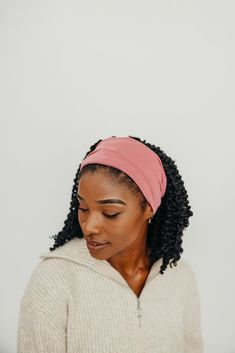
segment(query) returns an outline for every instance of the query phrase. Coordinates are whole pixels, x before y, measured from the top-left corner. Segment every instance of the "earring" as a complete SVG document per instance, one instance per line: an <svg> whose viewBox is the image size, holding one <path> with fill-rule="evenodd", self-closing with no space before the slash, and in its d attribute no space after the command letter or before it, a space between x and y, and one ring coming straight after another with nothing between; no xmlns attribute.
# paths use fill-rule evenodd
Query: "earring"
<svg viewBox="0 0 235 353"><path fill-rule="evenodd" d="M148 224L149 223L150 225L152 218L149 218Z"/></svg>

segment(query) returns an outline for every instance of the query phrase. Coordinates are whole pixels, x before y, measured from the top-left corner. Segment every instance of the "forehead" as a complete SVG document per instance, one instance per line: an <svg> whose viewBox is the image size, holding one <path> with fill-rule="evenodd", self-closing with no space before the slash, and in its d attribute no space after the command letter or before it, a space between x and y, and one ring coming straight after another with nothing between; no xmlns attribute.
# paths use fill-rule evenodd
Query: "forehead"
<svg viewBox="0 0 235 353"><path fill-rule="evenodd" d="M79 181L78 186L78 194L85 198L87 197L95 199L109 197L118 197L126 200L129 199L133 199L133 195L127 185L123 184L117 179L115 177L111 176L104 172L99 172L91 173L89 172L82 175Z"/></svg>

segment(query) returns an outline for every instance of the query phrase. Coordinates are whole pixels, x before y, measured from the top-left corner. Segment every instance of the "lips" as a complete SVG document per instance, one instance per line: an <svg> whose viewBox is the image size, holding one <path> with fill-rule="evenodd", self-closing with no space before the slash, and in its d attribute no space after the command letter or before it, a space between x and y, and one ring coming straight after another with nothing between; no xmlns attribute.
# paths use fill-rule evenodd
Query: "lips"
<svg viewBox="0 0 235 353"><path fill-rule="evenodd" d="M106 242L100 242L88 241L87 239L88 243L90 243L92 245L103 245L108 243Z"/></svg>
<svg viewBox="0 0 235 353"><path fill-rule="evenodd" d="M109 243L108 242L104 243L99 243L91 242L87 241L87 246L90 251L93 252L101 251L102 250L108 246L109 246Z"/></svg>

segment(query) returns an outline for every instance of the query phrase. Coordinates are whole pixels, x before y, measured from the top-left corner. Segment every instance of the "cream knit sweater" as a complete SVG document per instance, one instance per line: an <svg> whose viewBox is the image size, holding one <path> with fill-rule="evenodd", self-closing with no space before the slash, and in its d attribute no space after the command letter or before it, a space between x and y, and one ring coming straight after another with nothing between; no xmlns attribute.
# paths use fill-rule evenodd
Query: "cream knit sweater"
<svg viewBox="0 0 235 353"><path fill-rule="evenodd" d="M60 247L41 255L42 259L33 272L20 303L20 312L18 328L17 353L203 353L203 341L201 333L200 310L200 300L195 275L190 265L184 260L180 259L176 267L168 267L162 276L159 272L162 258L154 263L139 297L138 298L120 273L105 260L98 260L92 257L87 248L85 239L74 238Z"/></svg>

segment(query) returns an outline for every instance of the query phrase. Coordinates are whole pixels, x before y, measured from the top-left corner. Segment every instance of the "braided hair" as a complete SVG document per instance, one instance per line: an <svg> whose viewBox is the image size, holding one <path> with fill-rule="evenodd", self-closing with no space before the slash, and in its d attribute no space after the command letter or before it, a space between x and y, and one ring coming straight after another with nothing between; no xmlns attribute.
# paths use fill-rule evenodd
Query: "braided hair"
<svg viewBox="0 0 235 353"><path fill-rule="evenodd" d="M142 143L158 155L162 162L167 179L167 186L166 191L156 212L153 217L151 222L148 226L147 239L147 244L150 249L149 260L153 263L162 257L162 264L159 273L163 274L169 264L176 266L183 252L182 243L183 230L189 225L189 219L193 214L188 199L188 195L181 177L174 161L168 156L158 147L138 138L133 136L128 136ZM94 163L84 166L80 172L80 164L75 176L71 199L69 212L63 226L62 230L55 235L48 237L54 239L54 246L49 248L51 252L73 238L84 238L78 220L78 212L79 202L77 198L78 185L81 176L88 172L94 173L100 170L105 171L112 179L115 183L119 183L127 185L130 191L137 197L140 207L144 210L147 204L146 199L137 185L129 176L120 170L109 166ZM97 144L102 140L100 139L90 147L90 151L87 152L84 158L92 151L96 148Z"/></svg>

